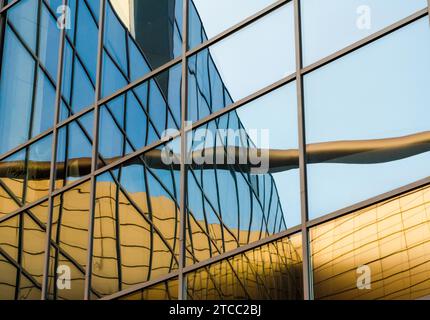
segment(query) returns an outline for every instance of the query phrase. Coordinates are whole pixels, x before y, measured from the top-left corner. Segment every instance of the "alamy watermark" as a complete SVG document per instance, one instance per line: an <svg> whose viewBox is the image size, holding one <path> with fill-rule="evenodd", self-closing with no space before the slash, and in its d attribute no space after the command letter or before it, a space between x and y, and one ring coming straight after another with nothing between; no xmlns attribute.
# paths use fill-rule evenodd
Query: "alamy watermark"
<svg viewBox="0 0 430 320"><path fill-rule="evenodd" d="M362 265L357 268L356 272L358 276L356 281L356 285L359 290L370 290L371 288L371 268L367 265Z"/></svg>
<svg viewBox="0 0 430 320"><path fill-rule="evenodd" d="M236 165L241 166L248 171L254 174L265 174L269 172L270 166L270 129L224 129L220 128L216 129L199 128L192 131L187 140L189 147L184 160L186 165L209 166ZM166 144L162 149L161 156L161 162L165 165L179 165L181 160L179 154L179 150L175 150L170 144ZM178 130L174 129L168 129L163 133L163 137L167 139L178 134ZM192 123L186 123L189 127Z"/></svg>

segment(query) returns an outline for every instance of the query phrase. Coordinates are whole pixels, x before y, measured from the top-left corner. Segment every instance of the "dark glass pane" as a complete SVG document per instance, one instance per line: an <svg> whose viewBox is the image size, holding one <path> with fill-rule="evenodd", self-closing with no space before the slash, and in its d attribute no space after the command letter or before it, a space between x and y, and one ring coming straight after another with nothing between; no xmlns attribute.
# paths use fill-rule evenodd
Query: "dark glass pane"
<svg viewBox="0 0 430 320"><path fill-rule="evenodd" d="M427 186L398 197L391 199L312 228L310 233L311 256L313 275L313 283L315 299L349 300L400 300L427 299L430 294L430 282L429 278L430 270L430 218L428 211L430 200L430 188Z"/></svg>
<svg viewBox="0 0 430 320"><path fill-rule="evenodd" d="M430 29L427 17L423 18L363 48L305 76L304 85L306 116L306 134L308 157L308 181L310 218L315 218L346 207L429 176L430 146L428 133L430 126L427 120L430 116L428 97L428 84L430 80Z"/></svg>
<svg viewBox="0 0 430 320"><path fill-rule="evenodd" d="M241 299L266 300L303 300L302 263L302 242L301 233L292 236L264 245L202 268L187 275L187 293L188 299L195 300L237 300Z"/></svg>

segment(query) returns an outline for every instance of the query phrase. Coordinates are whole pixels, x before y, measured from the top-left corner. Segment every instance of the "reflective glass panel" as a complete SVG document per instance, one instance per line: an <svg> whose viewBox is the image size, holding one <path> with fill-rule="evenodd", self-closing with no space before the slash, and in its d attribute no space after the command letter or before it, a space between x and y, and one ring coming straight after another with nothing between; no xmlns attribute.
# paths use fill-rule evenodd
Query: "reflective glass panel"
<svg viewBox="0 0 430 320"><path fill-rule="evenodd" d="M56 196L53 200L53 209L50 256L49 263L48 294L49 299L62 300L81 300L84 298L85 276L85 270L87 262L88 237L90 197L91 182L87 181L62 194ZM66 273L70 275L71 280L70 289L57 286L57 281L59 276Z"/></svg>
<svg viewBox="0 0 430 320"><path fill-rule="evenodd" d="M428 18L423 18L371 44L305 76L304 81L308 169L309 209L310 217L314 218L343 208L429 176L430 170L428 165L430 158L428 84L430 80L430 30Z"/></svg>
<svg viewBox="0 0 430 320"><path fill-rule="evenodd" d="M237 24L275 2L275 0L237 0L233 1L227 0L220 0L216 1L208 0L189 0L189 47L192 48L207 40L212 38L227 29Z"/></svg>
<svg viewBox="0 0 430 320"><path fill-rule="evenodd" d="M310 230L310 237L313 277L314 294L316 299L349 300L353 299L366 300L379 300L384 299L391 300L428 299L430 292L430 220L429 212L430 196L430 189L428 186L375 205L315 227Z"/></svg>
<svg viewBox="0 0 430 320"><path fill-rule="evenodd" d="M191 300L261 300L303 300L302 263L302 238L300 233L292 236L264 245L202 268L187 275L187 297Z"/></svg>
<svg viewBox="0 0 430 320"><path fill-rule="evenodd" d="M153 280L178 269L179 247L179 167L164 161L163 152L178 154L179 141L175 141L173 145L169 144L149 151L97 177L94 243L92 285L93 290L103 295L109 295L146 281Z"/></svg>
<svg viewBox="0 0 430 320"><path fill-rule="evenodd" d="M166 135L169 130L179 130L181 121L181 64L174 66L151 79L104 104L100 110L100 135L99 152L107 164L121 157L138 150L158 140Z"/></svg>
<svg viewBox="0 0 430 320"><path fill-rule="evenodd" d="M427 6L427 0L375 0L371 1L365 0L301 0L301 7L303 40L303 57L305 66L311 64L335 52L408 16Z"/></svg>
<svg viewBox="0 0 430 320"><path fill-rule="evenodd" d="M127 40L130 47L138 48L139 52L129 53L135 55L140 54L150 69L155 69L182 54L182 17L183 7L182 0L111 0L107 7L106 24L106 29L108 30L106 47L117 58L120 65L125 66L127 53L124 50L126 46L125 41ZM124 38L125 34L127 34L128 39ZM144 76L143 72L140 76Z"/></svg>
<svg viewBox="0 0 430 320"><path fill-rule="evenodd" d="M188 170L187 195L188 217L187 264L201 261L279 232L293 226L300 224L300 185L299 180L297 111L295 82L293 82L272 92L193 131L188 138L189 152L187 158Z"/></svg>
<svg viewBox="0 0 430 320"><path fill-rule="evenodd" d="M118 300L178 300L178 280L177 278L158 284L154 285L138 291L119 298Z"/></svg>
<svg viewBox="0 0 430 320"><path fill-rule="evenodd" d="M59 188L91 173L92 143L93 113L90 112L61 128L58 132L57 159L56 170L56 187Z"/></svg>
<svg viewBox="0 0 430 320"><path fill-rule="evenodd" d="M198 120L239 100L295 72L294 15L292 3L288 3L275 11L234 34L190 57L188 63L188 74L189 78L188 91L188 119L194 121Z"/></svg>

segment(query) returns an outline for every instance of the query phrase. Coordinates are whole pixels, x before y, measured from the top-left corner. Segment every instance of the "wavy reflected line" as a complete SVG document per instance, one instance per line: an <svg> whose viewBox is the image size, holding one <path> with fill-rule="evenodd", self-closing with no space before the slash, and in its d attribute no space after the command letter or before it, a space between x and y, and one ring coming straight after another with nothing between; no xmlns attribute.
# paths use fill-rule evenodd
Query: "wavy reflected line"
<svg viewBox="0 0 430 320"><path fill-rule="evenodd" d="M319 163L348 164L374 164L395 161L418 155L430 151L430 131L393 138L325 142L306 145L307 161L311 164ZM193 151L189 157L190 162L194 168L209 169L213 168L249 172L261 166L262 157L268 156L268 167L265 173L275 173L299 168L299 149L263 149L239 147L216 147ZM0 164L0 178L24 179L26 177L30 180L42 180L49 179L50 171L50 161L29 161L26 168L25 161L5 161ZM81 177L91 172L91 158L76 158L63 162L57 163L56 170L58 176L63 176L66 171L69 177ZM142 156L147 166L156 169L168 169L179 170L181 166L177 163L167 165L165 160L166 154L162 150L154 149L147 152ZM127 162L122 166L128 166L141 163L141 156ZM106 164L111 164L121 159L121 156L104 160ZM172 153L170 159L179 158L179 156Z"/></svg>

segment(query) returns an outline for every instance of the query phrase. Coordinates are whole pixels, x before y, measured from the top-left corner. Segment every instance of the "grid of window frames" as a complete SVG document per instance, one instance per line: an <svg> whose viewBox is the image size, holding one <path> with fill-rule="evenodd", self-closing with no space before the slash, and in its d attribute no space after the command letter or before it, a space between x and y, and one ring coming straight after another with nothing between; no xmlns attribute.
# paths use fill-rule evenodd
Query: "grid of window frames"
<svg viewBox="0 0 430 320"><path fill-rule="evenodd" d="M429 175L430 151L428 89L430 69L429 1L262 0L233 11L225 1L189 0L165 0L166 32L160 34L164 52L148 50L128 20L121 16L115 0L1 0L0 39L2 50L0 65L0 299L396 299L412 299L430 295ZM268 130L270 134L268 169L264 172L254 172L249 160L242 164L214 161L229 150L263 150L266 146L246 129ZM370 266L374 279L372 290L358 290L356 280L357 267ZM57 285L63 268L71 272L70 289ZM210 22L215 11L229 13L223 21ZM203 155L208 163L194 162L194 155ZM160 161L167 150L171 164ZM221 132L240 132L230 139Z"/></svg>

